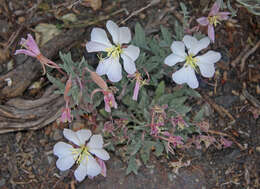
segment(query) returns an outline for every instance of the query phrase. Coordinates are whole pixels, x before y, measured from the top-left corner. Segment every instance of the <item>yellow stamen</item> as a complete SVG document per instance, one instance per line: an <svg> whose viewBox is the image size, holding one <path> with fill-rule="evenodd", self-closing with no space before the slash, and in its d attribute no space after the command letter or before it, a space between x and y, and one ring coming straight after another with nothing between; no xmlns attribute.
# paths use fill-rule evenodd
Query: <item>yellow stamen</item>
<svg viewBox="0 0 260 189"><path fill-rule="evenodd" d="M190 65L195 71L197 68L197 64L195 64L199 61L198 60L197 58L193 58L193 54L189 54L191 55L186 56L186 61L185 65Z"/></svg>
<svg viewBox="0 0 260 189"><path fill-rule="evenodd" d="M86 157L87 162L88 161L88 157L90 154L88 150L87 146L83 145L79 148L81 149L72 149L72 154L74 154L74 159L78 165L79 164L80 164L85 157Z"/></svg>
<svg viewBox="0 0 260 189"><path fill-rule="evenodd" d="M112 46L111 48L107 48L105 49L107 53L108 58L109 57L112 56L114 59L120 57L118 56L122 53L122 49L120 45L116 45L118 46Z"/></svg>
<svg viewBox="0 0 260 189"><path fill-rule="evenodd" d="M210 24L216 26L219 22L220 24L219 20L219 16L209 16L208 19Z"/></svg>

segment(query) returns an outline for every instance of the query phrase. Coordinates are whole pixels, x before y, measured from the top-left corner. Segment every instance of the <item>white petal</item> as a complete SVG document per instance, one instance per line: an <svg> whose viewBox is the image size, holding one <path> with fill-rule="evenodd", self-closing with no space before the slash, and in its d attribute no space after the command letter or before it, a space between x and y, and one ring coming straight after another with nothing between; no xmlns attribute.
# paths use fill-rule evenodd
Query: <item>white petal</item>
<svg viewBox="0 0 260 189"><path fill-rule="evenodd" d="M94 149L92 148L101 149L103 146L103 139L101 135L93 135L90 140L91 141L87 144L87 148L88 146L91 150L91 148Z"/></svg>
<svg viewBox="0 0 260 189"><path fill-rule="evenodd" d="M183 39L183 41L188 50L189 50L193 47L198 43L198 40L196 38L189 35L185 35Z"/></svg>
<svg viewBox="0 0 260 189"><path fill-rule="evenodd" d="M53 154L59 157L59 158L67 156L71 154L73 149L74 149L72 145L62 142L57 142L59 143L56 143L53 149Z"/></svg>
<svg viewBox="0 0 260 189"><path fill-rule="evenodd" d="M64 129L63 132L64 137L75 144L79 146L83 145L85 143L81 143L81 142L76 133L76 132L73 131L69 129Z"/></svg>
<svg viewBox="0 0 260 189"><path fill-rule="evenodd" d="M91 135L91 131L87 129L82 129L76 132L76 133L79 139L81 144L85 144L85 142L89 139Z"/></svg>
<svg viewBox="0 0 260 189"><path fill-rule="evenodd" d="M130 42L131 40L131 32L129 28L127 27L120 27L119 30L119 39L118 43L121 44L125 44Z"/></svg>
<svg viewBox="0 0 260 189"><path fill-rule="evenodd" d="M108 30L112 37L114 44L118 44L119 40L119 28L117 24L110 20L108 22L107 20L106 26Z"/></svg>
<svg viewBox="0 0 260 189"><path fill-rule="evenodd" d="M91 148L90 147L89 152L95 155L99 158L103 160L107 160L111 158L110 157L107 151L103 149L97 149Z"/></svg>
<svg viewBox="0 0 260 189"><path fill-rule="evenodd" d="M164 63L169 66L174 66L176 63L181 62L185 60L185 58L179 56L173 53L171 54L165 58Z"/></svg>
<svg viewBox="0 0 260 189"><path fill-rule="evenodd" d="M107 35L105 31L106 30L104 30L100 28L93 28L92 32L91 33L91 41L97 42L105 45L111 47L112 45L108 39Z"/></svg>
<svg viewBox="0 0 260 189"><path fill-rule="evenodd" d="M171 46L171 49L173 53L181 57L185 58L186 56L184 43L180 41L174 41Z"/></svg>
<svg viewBox="0 0 260 189"><path fill-rule="evenodd" d="M87 173L87 162L88 164L86 157L84 157L84 158L81 162L77 169L74 171L74 175L76 179L80 182L86 177Z"/></svg>
<svg viewBox="0 0 260 189"><path fill-rule="evenodd" d="M101 173L101 168L97 162L92 156L88 156L87 169L87 175L88 175L92 177L96 176Z"/></svg>
<svg viewBox="0 0 260 189"><path fill-rule="evenodd" d="M124 54L128 56L129 57L134 61L138 58L140 53L140 49L137 47L133 45L130 45L126 48L124 48L122 54Z"/></svg>
<svg viewBox="0 0 260 189"><path fill-rule="evenodd" d="M124 54L121 54L121 58L123 59L123 63L125 71L129 74L134 74L136 72L136 68L135 63L130 57Z"/></svg>
<svg viewBox="0 0 260 189"><path fill-rule="evenodd" d="M119 62L119 58L114 58L110 57L112 58L108 58L112 60L112 62L108 68L107 73L106 73L108 77L108 79L112 82L117 82L121 80L122 78L122 68L120 63Z"/></svg>
<svg viewBox="0 0 260 189"><path fill-rule="evenodd" d="M197 54L200 51L205 48L207 48L210 43L210 41L208 37L203 38L200 40L199 41L195 38L191 36L187 35L185 35L183 39L184 42L186 47L187 47L188 51L189 54L193 54L193 56Z"/></svg>
<svg viewBox="0 0 260 189"><path fill-rule="evenodd" d="M96 73L101 76L106 74L108 71L108 67L109 69L110 65L112 62L113 61L112 57L108 58L107 58L102 61L100 61L96 70Z"/></svg>
<svg viewBox="0 0 260 189"><path fill-rule="evenodd" d="M198 82L196 77L195 72L190 66L183 66L181 69L174 73L173 73L172 77L174 82L175 81L178 84L182 84L186 83L190 86L189 87L193 88L197 88L198 86Z"/></svg>
<svg viewBox="0 0 260 189"><path fill-rule="evenodd" d="M61 170L62 171L63 171L67 170L71 168L75 162L74 156L72 153L71 155L63 157L58 159L56 163L57 168Z"/></svg>
<svg viewBox="0 0 260 189"><path fill-rule="evenodd" d="M208 51L207 53L201 56L200 56L195 57L198 59L197 65L199 66L201 74L205 77L209 77L207 78L213 77L215 71L214 64L215 63L220 60L221 56L221 54L217 52L213 51Z"/></svg>
<svg viewBox="0 0 260 189"><path fill-rule="evenodd" d="M88 52L97 52L101 51L106 52L106 49L110 47L111 46L109 46L105 44L93 41L91 41L86 44L86 48Z"/></svg>

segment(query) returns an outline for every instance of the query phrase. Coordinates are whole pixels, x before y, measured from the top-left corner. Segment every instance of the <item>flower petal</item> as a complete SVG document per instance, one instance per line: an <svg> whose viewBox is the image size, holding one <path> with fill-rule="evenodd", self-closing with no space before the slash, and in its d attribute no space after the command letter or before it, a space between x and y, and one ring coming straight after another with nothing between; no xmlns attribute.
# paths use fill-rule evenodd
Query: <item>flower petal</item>
<svg viewBox="0 0 260 189"><path fill-rule="evenodd" d="M124 54L121 54L121 58L123 59L123 63L125 71L129 74L134 74L136 72L136 68L135 63L130 57Z"/></svg>
<svg viewBox="0 0 260 189"><path fill-rule="evenodd" d="M97 42L105 45L109 47L112 47L112 45L108 39L107 35L105 31L106 30L104 30L100 28L93 28L92 32L91 33L91 41Z"/></svg>
<svg viewBox="0 0 260 189"><path fill-rule="evenodd" d="M203 26L207 26L209 23L209 21L207 17L201 17L195 20L199 23L199 24Z"/></svg>
<svg viewBox="0 0 260 189"><path fill-rule="evenodd" d="M189 87L193 88L197 88L198 86L198 81L196 77L195 72L191 66L183 66L181 69L174 73L173 73L172 77L174 82L176 82L178 84L182 84L186 83L190 86Z"/></svg>
<svg viewBox="0 0 260 189"><path fill-rule="evenodd" d="M183 39L183 41L188 50L188 53L193 55L193 56L197 54L200 51L205 48L210 44L210 39L209 41L208 37L202 38L202 39L198 41L196 38L189 35L185 35Z"/></svg>
<svg viewBox="0 0 260 189"><path fill-rule="evenodd" d="M219 12L218 15L219 16L221 20L227 20L228 19L230 14L232 13L229 12Z"/></svg>
<svg viewBox="0 0 260 189"><path fill-rule="evenodd" d="M93 41L91 41L87 43L86 46L86 50L89 52L97 52L101 51L106 52L106 49L110 47L109 46L105 44Z"/></svg>
<svg viewBox="0 0 260 189"><path fill-rule="evenodd" d="M77 169L74 171L74 175L77 181L82 182L80 181L84 180L87 175L87 166L88 162L87 161L87 157L84 157L81 162Z"/></svg>
<svg viewBox="0 0 260 189"><path fill-rule="evenodd" d="M32 57L36 57L37 55L32 52L28 50L22 49L18 50L16 50L14 55L20 54L24 54Z"/></svg>
<svg viewBox="0 0 260 189"><path fill-rule="evenodd" d="M214 28L212 25L208 25L208 35L212 42L214 43L215 39L215 35Z"/></svg>
<svg viewBox="0 0 260 189"><path fill-rule="evenodd" d="M169 66L174 66L176 63L181 62L185 60L185 58L179 56L173 53L171 54L165 58L164 63Z"/></svg>
<svg viewBox="0 0 260 189"><path fill-rule="evenodd" d="M174 41L171 46L171 49L173 53L179 56L184 58L184 60L186 56L184 43L180 41Z"/></svg>
<svg viewBox="0 0 260 189"><path fill-rule="evenodd" d="M129 28L127 27L120 27L119 30L119 39L118 43L121 44L126 44L130 42L131 40L131 32Z"/></svg>
<svg viewBox="0 0 260 189"><path fill-rule="evenodd" d="M82 130L78 130L76 133L79 139L81 144L85 144L86 141L90 138L91 134L92 134L90 130L86 129L80 129Z"/></svg>
<svg viewBox="0 0 260 189"><path fill-rule="evenodd" d="M134 61L139 57L140 51L139 47L137 47L133 45L129 45L127 48L123 48L123 50L122 54L124 54L128 56L129 57Z"/></svg>
<svg viewBox="0 0 260 189"><path fill-rule="evenodd" d="M87 143L87 147L89 147L89 149L94 149L92 148L97 149L101 149L103 146L103 139L101 135L93 135L90 140L88 144Z"/></svg>
<svg viewBox="0 0 260 189"><path fill-rule="evenodd" d="M119 42L119 34L120 36L119 32L119 28L117 24L110 20L108 21L107 21L106 25L107 29L111 35L113 40L114 44L118 44Z"/></svg>
<svg viewBox="0 0 260 189"><path fill-rule="evenodd" d="M70 156L65 156L61 158L58 159L56 163L57 168L61 170L62 171L68 170L69 169L73 166L75 162L74 155L72 154L68 155Z"/></svg>
<svg viewBox="0 0 260 189"><path fill-rule="evenodd" d="M34 52L35 54L39 55L40 53L39 47L38 46L34 39L31 35L32 34L28 34L27 37L27 44L30 50Z"/></svg>
<svg viewBox="0 0 260 189"><path fill-rule="evenodd" d="M97 162L92 156L88 156L87 169L87 175L88 175L92 177L96 176L101 173L101 168Z"/></svg>
<svg viewBox="0 0 260 189"><path fill-rule="evenodd" d="M122 78L122 68L120 63L119 62L119 58L111 58L113 57L109 58L111 62L106 74L107 74L108 78L111 82L117 82L121 80Z"/></svg>
<svg viewBox="0 0 260 189"><path fill-rule="evenodd" d="M215 63L220 60L221 56L221 54L217 52L213 51L208 51L207 53L201 56L198 56L196 57L198 61L197 63L198 67L199 65L200 71L203 76L208 78L213 77L215 71L214 64Z"/></svg>
<svg viewBox="0 0 260 189"><path fill-rule="evenodd" d="M90 147L89 152L95 155L99 158L103 160L107 160L111 158L110 157L107 151L103 149L97 149L91 148Z"/></svg>
<svg viewBox="0 0 260 189"><path fill-rule="evenodd" d="M111 61L113 61L112 57L108 58L102 60L104 61L100 61L96 70L96 73L101 76L106 74L108 71L108 69L113 62Z"/></svg>
<svg viewBox="0 0 260 189"><path fill-rule="evenodd" d="M63 133L64 137L75 144L79 146L83 145L85 143L81 143L81 141L78 137L76 133L77 132L71 131L73 130L67 129L65 128L63 131Z"/></svg>
<svg viewBox="0 0 260 189"><path fill-rule="evenodd" d="M74 149L72 145L62 142L59 142L55 144L53 150L53 154L59 157L59 158L71 155L72 151L72 149Z"/></svg>
<svg viewBox="0 0 260 189"><path fill-rule="evenodd" d="M220 6L218 2L215 2L213 5L209 14L209 16L213 16L217 15L218 11L219 13Z"/></svg>

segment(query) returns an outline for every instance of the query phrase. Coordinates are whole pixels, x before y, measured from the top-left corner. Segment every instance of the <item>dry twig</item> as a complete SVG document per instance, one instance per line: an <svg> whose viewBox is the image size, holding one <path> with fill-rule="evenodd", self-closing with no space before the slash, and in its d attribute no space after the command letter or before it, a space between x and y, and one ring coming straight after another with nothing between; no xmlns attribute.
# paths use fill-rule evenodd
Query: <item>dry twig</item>
<svg viewBox="0 0 260 189"><path fill-rule="evenodd" d="M240 71L243 72L247 58L257 50L258 47L259 49L260 43L260 39L253 48L244 55L241 61L240 67Z"/></svg>

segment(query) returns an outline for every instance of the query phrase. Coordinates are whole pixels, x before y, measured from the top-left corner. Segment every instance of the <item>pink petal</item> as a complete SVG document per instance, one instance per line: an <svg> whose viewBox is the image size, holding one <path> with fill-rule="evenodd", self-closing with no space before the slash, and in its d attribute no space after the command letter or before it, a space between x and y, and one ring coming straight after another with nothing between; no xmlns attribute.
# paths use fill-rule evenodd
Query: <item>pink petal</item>
<svg viewBox="0 0 260 189"><path fill-rule="evenodd" d="M214 28L212 25L208 25L208 35L212 42L214 43L215 39L215 35Z"/></svg>
<svg viewBox="0 0 260 189"><path fill-rule="evenodd" d="M207 17L201 17L196 20L200 25L205 26L209 25L209 22Z"/></svg>
<svg viewBox="0 0 260 189"><path fill-rule="evenodd" d="M38 55L39 53L40 55L40 51L37 44L31 35L32 34L28 34L27 40L27 44L25 45L28 45L29 49L30 50L34 52L34 53Z"/></svg>
<svg viewBox="0 0 260 189"><path fill-rule="evenodd" d="M213 16L217 15L217 14L219 11L220 5L216 2L215 2L211 9L210 14L209 12L209 16Z"/></svg>
<svg viewBox="0 0 260 189"><path fill-rule="evenodd" d="M37 55L32 52L28 50L22 49L18 50L16 50L15 53L15 55L20 54L24 54L32 57L36 57Z"/></svg>
<svg viewBox="0 0 260 189"><path fill-rule="evenodd" d="M228 19L230 14L232 13L229 12L219 12L218 15L219 16L221 20L227 20Z"/></svg>
<svg viewBox="0 0 260 189"><path fill-rule="evenodd" d="M140 85L139 81L136 81L135 87L134 90L133 98L132 99L136 101L137 101L138 95L140 89Z"/></svg>

